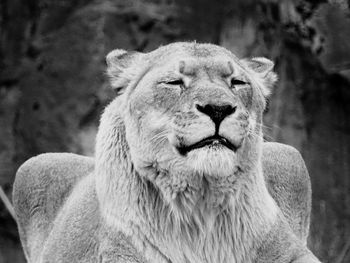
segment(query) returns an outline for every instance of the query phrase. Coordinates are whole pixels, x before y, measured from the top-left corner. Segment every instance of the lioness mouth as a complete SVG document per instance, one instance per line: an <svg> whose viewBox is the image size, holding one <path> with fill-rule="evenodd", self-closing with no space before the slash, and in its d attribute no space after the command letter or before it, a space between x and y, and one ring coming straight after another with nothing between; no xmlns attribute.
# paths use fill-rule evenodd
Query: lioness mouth
<svg viewBox="0 0 350 263"><path fill-rule="evenodd" d="M177 148L179 152L181 155L185 155L189 152L195 149L201 148L207 146L211 147L209 146L216 147L222 145L235 152L237 151L238 147L237 147L231 143L225 138L221 136L216 134L216 135L208 137L194 144L187 146L181 146Z"/></svg>

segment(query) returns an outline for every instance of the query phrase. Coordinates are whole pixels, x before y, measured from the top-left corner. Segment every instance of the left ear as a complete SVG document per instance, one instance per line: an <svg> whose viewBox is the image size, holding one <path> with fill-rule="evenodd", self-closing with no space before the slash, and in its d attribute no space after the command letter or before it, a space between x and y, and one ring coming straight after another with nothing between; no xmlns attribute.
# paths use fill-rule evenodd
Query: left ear
<svg viewBox="0 0 350 263"><path fill-rule="evenodd" d="M270 95L273 87L277 81L278 79L277 75L274 71L273 73L274 64L272 61L266 58L262 57L257 57L249 59L244 59L241 61L245 64L259 76L263 82L262 85L262 91L264 96L266 97Z"/></svg>
<svg viewBox="0 0 350 263"><path fill-rule="evenodd" d="M141 67L139 66L143 64L140 61L144 54L137 52L130 52L120 49L115 49L109 53L106 57L107 69L107 73L109 77L112 88L119 94L124 92L126 88L130 83L131 81L137 77L138 71Z"/></svg>

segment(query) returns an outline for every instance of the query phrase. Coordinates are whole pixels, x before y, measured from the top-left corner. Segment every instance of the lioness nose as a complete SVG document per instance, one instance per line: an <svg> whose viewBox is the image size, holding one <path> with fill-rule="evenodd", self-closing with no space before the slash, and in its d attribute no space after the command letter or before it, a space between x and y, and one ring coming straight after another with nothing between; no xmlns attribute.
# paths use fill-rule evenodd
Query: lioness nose
<svg viewBox="0 0 350 263"><path fill-rule="evenodd" d="M231 105L217 105L209 104L202 106L197 104L196 106L197 110L209 116L213 121L216 125L218 125L228 116L232 114L236 111L236 107L235 107Z"/></svg>

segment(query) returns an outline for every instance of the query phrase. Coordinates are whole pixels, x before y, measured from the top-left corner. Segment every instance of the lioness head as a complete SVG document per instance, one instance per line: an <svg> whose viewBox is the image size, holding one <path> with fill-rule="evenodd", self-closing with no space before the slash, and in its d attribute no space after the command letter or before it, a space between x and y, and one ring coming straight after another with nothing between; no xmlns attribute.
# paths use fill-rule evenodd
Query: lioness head
<svg viewBox="0 0 350 263"><path fill-rule="evenodd" d="M258 162L261 139L261 126L262 114L265 107L265 98L277 78L272 71L273 63L265 58L255 58L248 60L240 60L229 51L224 48L209 44L187 43L176 43L162 47L150 53L127 52L123 50L112 51L107 57L108 71L112 86L120 95L117 99L120 106L115 115L120 116L121 122L125 127L125 136L131 161L138 174L157 188L166 202L173 203L185 198L195 204L197 199L206 196L216 196L211 202L217 205L225 198L226 194L232 191L249 169L253 169ZM215 195L203 194L207 191L213 191Z"/></svg>

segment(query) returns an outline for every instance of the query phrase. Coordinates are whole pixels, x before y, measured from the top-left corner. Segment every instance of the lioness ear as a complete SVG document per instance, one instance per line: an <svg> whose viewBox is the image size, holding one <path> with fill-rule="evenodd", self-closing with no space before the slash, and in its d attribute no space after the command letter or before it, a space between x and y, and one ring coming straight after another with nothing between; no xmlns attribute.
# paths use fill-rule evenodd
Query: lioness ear
<svg viewBox="0 0 350 263"><path fill-rule="evenodd" d="M119 94L123 92L128 85L130 81L136 77L137 71L133 66L137 64L135 63L141 58L143 54L138 52L129 52L121 49L117 49L110 52L106 57L107 69L107 73L109 77L112 88Z"/></svg>
<svg viewBox="0 0 350 263"><path fill-rule="evenodd" d="M277 81L278 79L277 75L274 71L273 73L274 64L272 61L266 58L260 57L254 57L256 58L247 59L243 59L243 62L251 69L258 74L258 76L262 79L263 83L262 87L263 89L262 91L264 96L266 97L270 95L273 87Z"/></svg>

